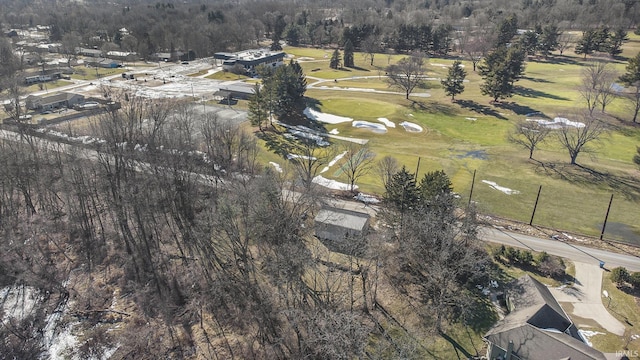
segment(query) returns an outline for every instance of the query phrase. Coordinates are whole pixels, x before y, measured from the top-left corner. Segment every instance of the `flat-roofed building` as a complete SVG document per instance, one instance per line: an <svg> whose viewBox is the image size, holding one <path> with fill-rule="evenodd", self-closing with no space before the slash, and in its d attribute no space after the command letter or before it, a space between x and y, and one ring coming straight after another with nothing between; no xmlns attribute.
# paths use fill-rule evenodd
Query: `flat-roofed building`
<svg viewBox="0 0 640 360"><path fill-rule="evenodd" d="M230 70L239 65L243 67L248 73L255 73L255 69L260 65L270 66L274 68L283 64L284 62L285 53L281 51L271 51L267 49L252 49L233 53L223 52L214 53L214 59L218 60L222 60L223 69Z"/></svg>

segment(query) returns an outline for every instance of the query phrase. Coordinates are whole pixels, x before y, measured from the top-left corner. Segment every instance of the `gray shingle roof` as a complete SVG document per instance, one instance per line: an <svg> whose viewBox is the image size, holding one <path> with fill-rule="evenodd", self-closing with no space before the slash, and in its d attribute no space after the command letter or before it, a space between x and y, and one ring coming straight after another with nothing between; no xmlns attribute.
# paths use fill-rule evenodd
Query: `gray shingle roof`
<svg viewBox="0 0 640 360"><path fill-rule="evenodd" d="M536 360L558 360L562 359L581 360L605 360L604 355L586 344L582 341L575 326L546 286L530 276L526 275L512 283L507 291L514 308L504 319L500 321L485 335L485 339L491 343L503 349L507 349L510 340L514 343L513 353L521 359Z"/></svg>

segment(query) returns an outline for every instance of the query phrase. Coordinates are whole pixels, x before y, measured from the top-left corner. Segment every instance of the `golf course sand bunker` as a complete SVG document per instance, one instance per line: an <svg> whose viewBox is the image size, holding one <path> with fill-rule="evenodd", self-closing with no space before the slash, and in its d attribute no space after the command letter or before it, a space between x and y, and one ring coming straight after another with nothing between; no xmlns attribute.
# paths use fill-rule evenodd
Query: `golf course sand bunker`
<svg viewBox="0 0 640 360"><path fill-rule="evenodd" d="M581 128L585 127L585 124L580 122L575 122L563 117L556 117L552 120L540 119L531 118L533 119L527 118L526 121L532 121L537 122L541 125L548 128L553 129L559 129L570 126L572 127Z"/></svg>
<svg viewBox="0 0 640 360"><path fill-rule="evenodd" d="M423 128L420 126L416 124L409 122L405 121L399 124L408 132L414 132L418 133L423 131Z"/></svg>
<svg viewBox="0 0 640 360"><path fill-rule="evenodd" d="M517 190L514 190L509 188L500 186L496 183L491 181L486 180L482 180L482 182L487 184L492 188L496 190L500 191L508 195L513 195L521 193Z"/></svg>
<svg viewBox="0 0 640 360"><path fill-rule="evenodd" d="M312 120L332 124L336 124L353 121L353 118L344 117L320 112L307 107L303 112L305 116Z"/></svg>
<svg viewBox="0 0 640 360"><path fill-rule="evenodd" d="M368 129L376 133L386 133L387 131L385 125L381 124L373 123L365 121L353 121L352 124L353 127L360 128Z"/></svg>
<svg viewBox="0 0 640 360"><path fill-rule="evenodd" d="M381 122L387 127L391 128L395 128L396 127L395 123L386 118L379 118L377 119L380 123Z"/></svg>

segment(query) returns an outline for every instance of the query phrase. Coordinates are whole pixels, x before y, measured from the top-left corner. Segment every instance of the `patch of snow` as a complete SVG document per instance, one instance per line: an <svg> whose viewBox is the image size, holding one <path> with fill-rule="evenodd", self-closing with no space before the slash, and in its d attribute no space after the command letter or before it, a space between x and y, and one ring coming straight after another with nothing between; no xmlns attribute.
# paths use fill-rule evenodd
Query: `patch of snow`
<svg viewBox="0 0 640 360"><path fill-rule="evenodd" d="M353 121L353 118L344 117L320 112L307 107L303 112L308 118L312 120L331 124L335 124Z"/></svg>
<svg viewBox="0 0 640 360"><path fill-rule="evenodd" d="M560 129L566 127L573 126L571 127L581 128L585 127L585 124L580 122L575 122L568 119L560 117L557 117L552 120L540 119L531 118L527 118L526 121L532 121L537 122L543 126L552 129Z"/></svg>
<svg viewBox="0 0 640 360"><path fill-rule="evenodd" d="M386 118L379 118L377 119L380 123L381 122L387 127L391 128L395 128L396 127L395 123Z"/></svg>
<svg viewBox="0 0 640 360"><path fill-rule="evenodd" d="M312 179L312 182L330 189L337 190L341 190L345 191L347 190L351 190L350 185L348 184L325 178L320 175L317 176ZM354 189L354 190L358 188L357 184L356 186L355 184Z"/></svg>
<svg viewBox="0 0 640 360"><path fill-rule="evenodd" d="M362 193L358 193L354 198L355 200L360 201L366 204L375 204L380 203L380 200L379 200L375 197L374 196Z"/></svg>
<svg viewBox="0 0 640 360"><path fill-rule="evenodd" d="M277 172L278 172L282 173L283 171L281 167L278 163L273 162L269 162L269 164L273 166Z"/></svg>
<svg viewBox="0 0 640 360"><path fill-rule="evenodd" d="M10 286L0 289L0 308L3 315L2 323L6 323L12 319L19 321L31 314L42 298L37 289L29 286L19 285L15 286Z"/></svg>
<svg viewBox="0 0 640 360"><path fill-rule="evenodd" d="M353 121L351 126L358 128L363 128L368 129L376 133L386 133L387 131L385 125L381 124L373 123L365 121Z"/></svg>
<svg viewBox="0 0 640 360"><path fill-rule="evenodd" d="M293 135L299 138L303 138L315 141L318 146L328 146L331 144L325 140L322 136L317 135L313 133L313 130L303 126L297 126L293 127L289 127L287 130Z"/></svg>
<svg viewBox="0 0 640 360"><path fill-rule="evenodd" d="M335 128L333 129L330 131L329 130L329 134L335 135L339 134L339 131Z"/></svg>
<svg viewBox="0 0 640 360"><path fill-rule="evenodd" d="M557 329L553 328L544 328L546 329L542 329L549 332L557 333L561 334L559 333L563 333Z"/></svg>
<svg viewBox="0 0 640 360"><path fill-rule="evenodd" d="M599 332L595 331L583 330L578 330L578 332L581 337L586 344L591 347L593 346L590 340L590 338L596 335L604 335L604 333Z"/></svg>
<svg viewBox="0 0 640 360"><path fill-rule="evenodd" d="M477 118L471 117L467 117L464 119L471 121L477 121Z"/></svg>
<svg viewBox="0 0 640 360"><path fill-rule="evenodd" d="M422 132L423 130L423 128L421 126L414 123L403 121L405 122L400 123L401 126L408 132Z"/></svg>
<svg viewBox="0 0 640 360"><path fill-rule="evenodd" d="M295 159L299 158L307 160L317 160L317 158L315 157L311 157L302 155L292 154L287 154L287 158L288 160Z"/></svg>
<svg viewBox="0 0 640 360"><path fill-rule="evenodd" d="M413 117L414 115L410 113L409 115L408 113L408 116Z"/></svg>
<svg viewBox="0 0 640 360"><path fill-rule="evenodd" d="M68 356L64 356L68 349L72 349L77 346L78 341L77 337L72 334L72 328L80 323L73 323L67 325L63 330L54 335L52 332L51 342L47 352L49 356L48 360L63 360L68 359Z"/></svg>
<svg viewBox="0 0 640 360"><path fill-rule="evenodd" d="M521 193L517 190L512 189L500 186L496 183L491 181L486 180L482 180L482 182L487 184L492 188L496 190L500 191L508 195L512 195Z"/></svg>
<svg viewBox="0 0 640 360"><path fill-rule="evenodd" d="M331 160L328 164L320 173L323 173L329 170L330 167L334 165L347 154L347 151L345 151L340 154L338 154L335 158Z"/></svg>

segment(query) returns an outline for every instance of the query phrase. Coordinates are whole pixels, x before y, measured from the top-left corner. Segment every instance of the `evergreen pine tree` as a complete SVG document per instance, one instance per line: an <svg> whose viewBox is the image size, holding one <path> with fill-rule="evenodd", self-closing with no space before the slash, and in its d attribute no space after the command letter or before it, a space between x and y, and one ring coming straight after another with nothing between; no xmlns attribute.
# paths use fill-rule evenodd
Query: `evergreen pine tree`
<svg viewBox="0 0 640 360"><path fill-rule="evenodd" d="M344 66L347 67L354 67L354 47L352 43L348 38L345 42L344 47Z"/></svg>
<svg viewBox="0 0 640 360"><path fill-rule="evenodd" d="M461 65L461 61L458 60L454 62L448 71L448 74L446 79L441 80L441 83L444 88L446 95L451 96L451 100L455 102L455 96L462 93L464 91L464 87L463 82L466 76L466 72Z"/></svg>
<svg viewBox="0 0 640 360"><path fill-rule="evenodd" d="M338 49L336 49L333 53L331 58L330 61L330 68L334 69L338 69L341 65L342 61L341 59L341 55Z"/></svg>
<svg viewBox="0 0 640 360"><path fill-rule="evenodd" d="M268 108L268 104L265 98L265 94L261 88L259 83L254 86L254 94L250 97L248 107L248 115L250 122L253 126L258 126L260 131L264 131L262 126L268 119L269 115Z"/></svg>

